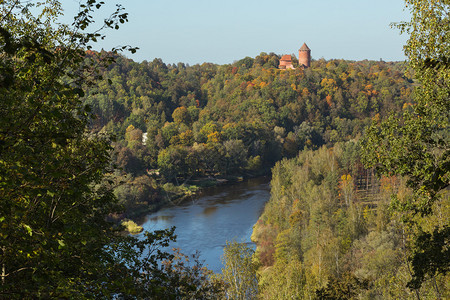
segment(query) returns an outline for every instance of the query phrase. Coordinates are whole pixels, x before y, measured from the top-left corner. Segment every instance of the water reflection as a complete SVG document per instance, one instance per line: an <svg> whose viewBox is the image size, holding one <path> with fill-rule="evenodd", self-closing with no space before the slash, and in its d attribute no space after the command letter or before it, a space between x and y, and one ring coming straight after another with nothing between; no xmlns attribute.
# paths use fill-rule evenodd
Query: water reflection
<svg viewBox="0 0 450 300"><path fill-rule="evenodd" d="M165 222L169 221L175 217L172 215L156 215L158 216L153 216L149 218L150 221L154 222L163 221L167 221Z"/></svg>
<svg viewBox="0 0 450 300"><path fill-rule="evenodd" d="M217 210L218 209L217 206L212 206L208 207L205 207L203 211L203 215L207 216L211 216L211 215L215 214L215 213Z"/></svg>
<svg viewBox="0 0 450 300"><path fill-rule="evenodd" d="M250 238L253 226L256 222L262 210L265 203L270 198L269 185L269 178L257 178L234 185L210 188L203 191L202 195L193 201L188 201L180 206L166 208L148 216L147 220L143 225L145 230L156 230L176 226L177 242L170 246L180 248L182 252L189 255L199 250L202 258L211 270L220 272L222 265L220 259L226 242L234 239L239 242L251 243Z"/></svg>

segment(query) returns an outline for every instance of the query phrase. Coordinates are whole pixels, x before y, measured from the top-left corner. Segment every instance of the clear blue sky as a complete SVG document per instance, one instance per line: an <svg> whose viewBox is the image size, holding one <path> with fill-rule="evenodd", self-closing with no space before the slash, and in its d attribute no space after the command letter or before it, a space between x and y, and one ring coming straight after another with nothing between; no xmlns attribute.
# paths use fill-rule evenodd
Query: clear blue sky
<svg viewBox="0 0 450 300"><path fill-rule="evenodd" d="M113 11L115 3L121 3L129 14L129 22L116 32L110 31L106 40L93 47L109 49L114 46L129 44L140 48L136 54L127 56L137 61L162 58L165 63L173 63L182 62L192 64L207 62L222 64L231 63L247 56L254 57L263 52L274 52L278 54L297 54L299 48L305 41L311 50L312 58L361 60L365 59L374 60L396 61L405 59L402 48L407 38L407 35L400 35L398 30L389 26L391 22L408 21L409 13L404 10L404 2L400 0L291 0L284 1L252 0L104 0L107 4L102 11L104 17L108 11ZM66 15L64 19L68 23L77 10L78 0L62 0ZM95 17L101 20L101 14Z"/></svg>

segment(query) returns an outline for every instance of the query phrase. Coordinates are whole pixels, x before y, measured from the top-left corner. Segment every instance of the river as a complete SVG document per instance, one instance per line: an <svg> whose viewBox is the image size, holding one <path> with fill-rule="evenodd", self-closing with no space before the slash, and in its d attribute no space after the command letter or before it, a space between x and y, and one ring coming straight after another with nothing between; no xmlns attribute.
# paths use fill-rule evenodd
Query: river
<svg viewBox="0 0 450 300"><path fill-rule="evenodd" d="M261 214L265 204L270 197L269 177L259 177L235 184L205 189L200 196L186 201L179 206L167 207L147 216L143 226L144 230L151 231L176 226L177 241L170 246L180 248L182 253L187 255L194 254L196 250L200 251L200 258L208 268L219 274L223 266L220 259L223 253L223 249L227 241L235 240L253 245L250 239L252 228Z"/></svg>

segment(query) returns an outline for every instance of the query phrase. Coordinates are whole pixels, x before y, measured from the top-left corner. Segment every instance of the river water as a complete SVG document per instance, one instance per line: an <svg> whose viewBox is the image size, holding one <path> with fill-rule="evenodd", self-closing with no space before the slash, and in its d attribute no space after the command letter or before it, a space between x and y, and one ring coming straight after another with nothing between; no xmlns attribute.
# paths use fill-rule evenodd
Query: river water
<svg viewBox="0 0 450 300"><path fill-rule="evenodd" d="M196 250L200 251L200 257L208 268L217 273L221 272L222 264L220 258L223 253L223 249L227 241L235 240L253 245L250 239L252 228L261 214L265 204L270 197L269 177L261 177L252 179L236 184L209 188L203 191L201 195L189 200L178 206L164 208L158 212L148 215L143 225L144 230L150 231L168 228L172 226L176 226L177 241L170 246L180 248L182 253L189 255L194 254Z"/></svg>

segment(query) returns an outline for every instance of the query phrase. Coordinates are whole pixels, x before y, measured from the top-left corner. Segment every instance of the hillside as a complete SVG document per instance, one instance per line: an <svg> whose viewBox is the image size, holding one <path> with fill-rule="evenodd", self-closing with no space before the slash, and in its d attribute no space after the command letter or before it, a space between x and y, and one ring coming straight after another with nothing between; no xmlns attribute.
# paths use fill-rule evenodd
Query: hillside
<svg viewBox="0 0 450 300"><path fill-rule="evenodd" d="M411 102L412 80L404 76L404 64L400 62L325 60L312 61L311 69L280 70L276 68L280 57L274 54L262 53L255 58L247 57L230 65L207 64L188 66L181 63L177 65L166 65L159 59L149 62L136 63L121 56L116 57L116 63L101 71L102 79L95 87L88 88L84 102L89 105L97 117L91 124L92 130L106 132L116 136L116 162L129 176L124 180L128 183L117 188L116 193L127 207L153 208L165 200L169 194L174 196L195 192L196 188L191 180L197 178L232 178L236 176L252 176L265 173L282 157L295 157L299 150L312 149L342 141L349 141L361 135L365 126L386 116L391 112L405 110Z"/></svg>

